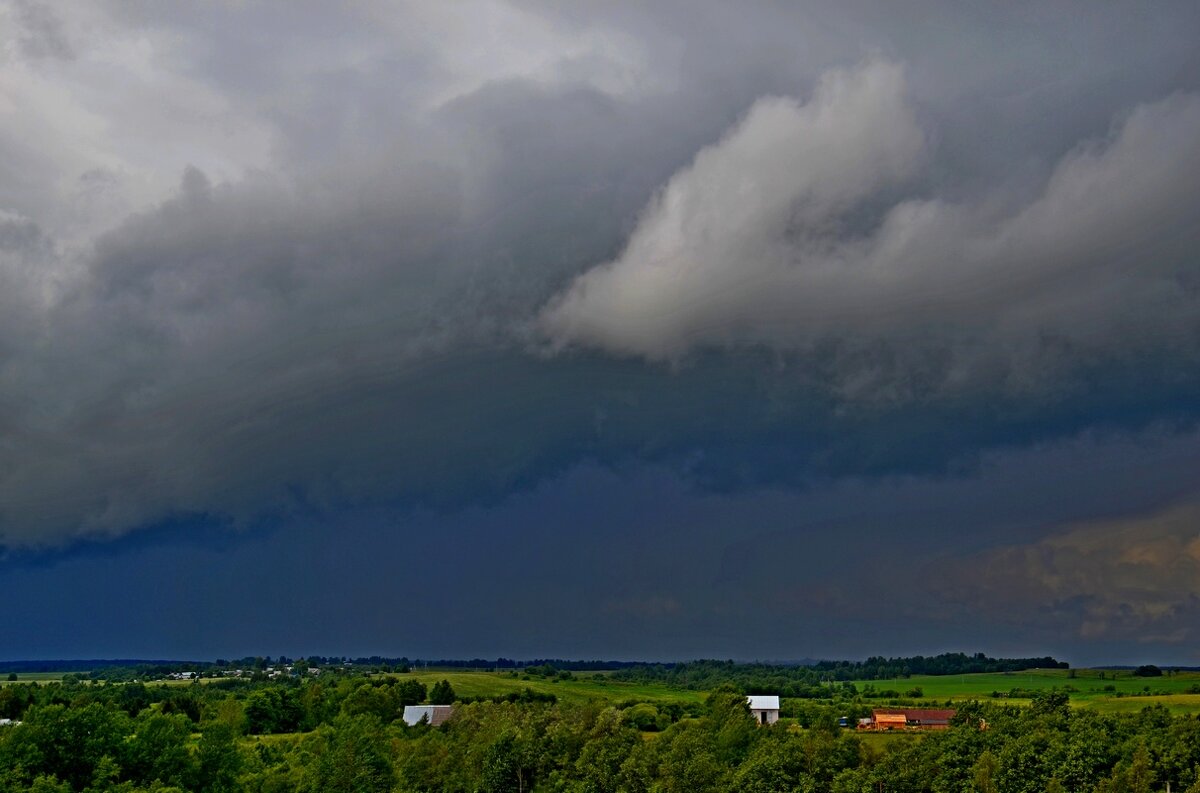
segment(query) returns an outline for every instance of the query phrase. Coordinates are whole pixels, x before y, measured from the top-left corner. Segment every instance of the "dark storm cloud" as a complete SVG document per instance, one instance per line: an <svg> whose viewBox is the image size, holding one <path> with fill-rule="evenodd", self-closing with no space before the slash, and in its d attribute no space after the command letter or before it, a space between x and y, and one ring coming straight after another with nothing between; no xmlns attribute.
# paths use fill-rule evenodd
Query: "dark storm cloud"
<svg viewBox="0 0 1200 793"><path fill-rule="evenodd" d="M576 466L493 505L446 511L348 510L330 520L296 519L279 531L252 531L234 541L184 520L167 536L147 531L3 570L7 588L40 594L18 609L0 610L6 657L113 655L223 657L254 653L390 654L426 657L565 656L636 658L722 657L775 659L927 652L938 647L1017 654L1053 652L1075 663L1196 663L1194 644L1165 640L1161 630L1145 630L1143 643L1128 640L1137 627L1084 636L1062 608L1038 609L1021 593L981 594L1006 572L971 566L999 536L1007 554L1086 522L1102 529L1114 509L1126 513L1128 526L1171 512L1195 493L1200 447L1196 437L1160 432L1147 436L1097 435L1047 448L989 454L973 477L846 478L807 490L761 489L729 493L699 492L670 468ZM1190 584L1173 593L1144 566L1140 580L1159 597L1181 603ZM1095 593L1107 568L1102 564L1067 573ZM1093 549L1104 557L1112 534L1103 531ZM1128 598L1128 580L1103 598ZM974 597L964 603L960 590L974 580ZM1005 583L1021 585L1021 570L1012 570ZM103 606L81 609L82 600Z"/></svg>
<svg viewBox="0 0 1200 793"><path fill-rule="evenodd" d="M687 8L480 3L467 15L439 8L249 4L200 13L154 4L54 11L76 57L63 64L24 53L1 83L11 101L30 107L17 132L1 133L0 332L0 545L46 547L194 515L240 520L417 500L454 505L497 498L588 459L618 465L654 460L712 489L801 484L849 475L972 470L983 450L1063 438L1098 424L1136 427L1196 420L1198 307L1196 246L1197 10L1185 3L1145 15L1130 8L966 11L954 5L901 16L855 4ZM612 613L675 614L680 598L651 590L611 603ZM717 284L660 267L659 254L637 255L638 239L684 234L661 255L717 276ZM815 284L796 278L797 262L818 254L826 277ZM103 191L84 190L90 174L105 174ZM105 50L103 36L138 45Z"/></svg>

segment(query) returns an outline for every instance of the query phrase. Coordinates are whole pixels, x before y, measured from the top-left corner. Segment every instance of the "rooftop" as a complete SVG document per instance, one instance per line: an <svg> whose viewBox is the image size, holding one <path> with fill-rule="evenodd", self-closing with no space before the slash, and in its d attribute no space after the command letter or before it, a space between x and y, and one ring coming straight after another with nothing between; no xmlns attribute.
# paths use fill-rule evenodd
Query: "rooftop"
<svg viewBox="0 0 1200 793"><path fill-rule="evenodd" d="M747 697L748 704L751 710L776 710L780 709L780 697L777 695L752 695Z"/></svg>

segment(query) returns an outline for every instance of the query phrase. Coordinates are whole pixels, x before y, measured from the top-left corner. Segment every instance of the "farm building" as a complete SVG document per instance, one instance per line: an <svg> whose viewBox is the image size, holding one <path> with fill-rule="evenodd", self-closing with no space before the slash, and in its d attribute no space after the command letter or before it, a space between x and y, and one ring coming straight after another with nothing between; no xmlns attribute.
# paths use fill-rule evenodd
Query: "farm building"
<svg viewBox="0 0 1200 793"><path fill-rule="evenodd" d="M453 711L453 705L408 705L404 707L403 719L406 724L411 726L417 724L424 718L430 726L439 726L449 719Z"/></svg>
<svg viewBox="0 0 1200 793"><path fill-rule="evenodd" d="M881 731L885 730L908 729L935 730L948 728L951 720L957 712L952 709L911 709L890 708L886 709L874 709L869 719L860 719L858 729Z"/></svg>
<svg viewBox="0 0 1200 793"><path fill-rule="evenodd" d="M776 695L752 695L747 697L750 710L756 722L764 725L777 723L780 715L780 698Z"/></svg>

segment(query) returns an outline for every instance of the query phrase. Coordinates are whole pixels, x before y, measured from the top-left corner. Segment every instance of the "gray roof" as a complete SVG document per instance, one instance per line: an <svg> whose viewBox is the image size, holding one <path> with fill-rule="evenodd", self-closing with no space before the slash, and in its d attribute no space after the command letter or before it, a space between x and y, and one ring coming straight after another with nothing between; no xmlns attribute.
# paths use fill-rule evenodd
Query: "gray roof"
<svg viewBox="0 0 1200 793"><path fill-rule="evenodd" d="M409 705L404 707L403 718L404 722L410 726L418 724L424 717L431 726L438 726L445 722L453 713L453 705Z"/></svg>
<svg viewBox="0 0 1200 793"><path fill-rule="evenodd" d="M752 695L747 697L748 702L751 710L780 710L780 697L777 695Z"/></svg>

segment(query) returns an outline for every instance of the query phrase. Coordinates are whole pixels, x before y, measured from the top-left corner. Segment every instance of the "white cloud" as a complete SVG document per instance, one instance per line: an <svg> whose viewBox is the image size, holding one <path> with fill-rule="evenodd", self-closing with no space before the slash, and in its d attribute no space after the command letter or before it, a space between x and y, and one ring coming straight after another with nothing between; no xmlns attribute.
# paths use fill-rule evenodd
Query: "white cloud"
<svg viewBox="0 0 1200 793"><path fill-rule="evenodd" d="M843 213L874 192L911 174L921 153L925 139L903 97L903 71L892 63L874 62L854 71L828 72L808 104L782 97L762 98L720 142L701 151L690 166L675 175L648 206L621 257L582 276L543 312L542 325L550 336L561 343L580 342L654 358L674 358L696 343L723 345L764 340L796 324L790 315L804 313L801 291L810 285L796 282L811 263L794 261L798 246L813 245L836 231ZM816 287L826 274L813 270L806 275Z"/></svg>
<svg viewBox="0 0 1200 793"><path fill-rule="evenodd" d="M1194 357L1199 347L1196 244L1200 225L1200 96L1183 94L1137 108L1108 141L1086 143L1060 161L1040 196L1016 212L997 217L987 196L964 202L891 197L921 161L924 139L904 98L903 72L894 65L875 61L853 71L828 73L809 102L762 98L723 140L701 151L649 204L620 256L585 273L544 308L538 323L555 348L581 346L676 363L696 350L761 346L787 354L834 356L834 387L848 397L910 398L918 392L963 388L1034 389L1102 358L1126 359L1170 348Z"/></svg>
<svg viewBox="0 0 1200 793"><path fill-rule="evenodd" d="M178 184L178 174L190 163L221 179L240 178L247 170L267 164L273 131L259 118L240 115L232 102L203 81L186 73L187 38L177 33L145 26L126 26L111 19L98 5L62 3L51 7L25 0L8 9L0 8L0 47L0 161L6 167L0 185L0 208L33 217L48 233L65 243L84 247L95 234L114 226L131 212L147 209L171 194ZM96 175L104 176L104 190L97 190Z"/></svg>

